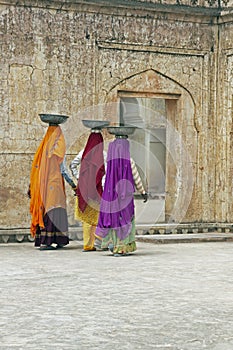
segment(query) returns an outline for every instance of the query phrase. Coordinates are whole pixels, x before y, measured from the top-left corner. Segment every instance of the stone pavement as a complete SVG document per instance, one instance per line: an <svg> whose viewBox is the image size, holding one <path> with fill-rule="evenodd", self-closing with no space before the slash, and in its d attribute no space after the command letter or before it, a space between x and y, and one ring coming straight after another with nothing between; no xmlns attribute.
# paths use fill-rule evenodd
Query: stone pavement
<svg viewBox="0 0 233 350"><path fill-rule="evenodd" d="M73 240L70 245L62 250L48 251L38 251L30 242L0 244L0 350L44 350L84 350L88 349L109 350L161 349L166 350L233 350L233 242L222 242L170 244L151 244L143 242L138 242L138 249L132 256L116 258L108 252L99 251L83 254L81 242Z"/></svg>

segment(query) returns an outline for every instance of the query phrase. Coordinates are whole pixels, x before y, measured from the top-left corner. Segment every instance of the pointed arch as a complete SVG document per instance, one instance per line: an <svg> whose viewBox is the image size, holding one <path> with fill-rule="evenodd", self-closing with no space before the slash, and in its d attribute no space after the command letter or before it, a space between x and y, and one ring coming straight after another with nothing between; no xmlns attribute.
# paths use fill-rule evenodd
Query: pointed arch
<svg viewBox="0 0 233 350"><path fill-rule="evenodd" d="M149 68L149 69L142 70L134 73L134 74L129 75L123 79L119 81L112 86L107 93L107 96L119 86L120 86L131 79L137 77L141 76L145 73L150 72L152 72L162 77L163 78L170 80L170 81L178 86L183 90L187 92L187 93L190 97L192 101L194 106L195 106L195 101L193 96L191 92L182 84L176 80L169 76L153 68Z"/></svg>

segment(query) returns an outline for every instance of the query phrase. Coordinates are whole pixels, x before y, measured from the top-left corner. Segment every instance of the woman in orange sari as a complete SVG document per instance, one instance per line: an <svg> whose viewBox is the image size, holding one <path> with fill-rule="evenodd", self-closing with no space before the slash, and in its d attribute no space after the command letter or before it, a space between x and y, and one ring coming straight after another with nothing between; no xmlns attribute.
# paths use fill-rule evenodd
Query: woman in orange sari
<svg viewBox="0 0 233 350"><path fill-rule="evenodd" d="M35 239L35 246L40 248L41 250L48 249L53 249L65 246L69 243L68 232L68 223L66 207L66 199L64 181L61 172L61 167L65 154L65 140L61 129L59 125L48 126L47 131L34 157L32 165L30 180L30 192L31 234Z"/></svg>

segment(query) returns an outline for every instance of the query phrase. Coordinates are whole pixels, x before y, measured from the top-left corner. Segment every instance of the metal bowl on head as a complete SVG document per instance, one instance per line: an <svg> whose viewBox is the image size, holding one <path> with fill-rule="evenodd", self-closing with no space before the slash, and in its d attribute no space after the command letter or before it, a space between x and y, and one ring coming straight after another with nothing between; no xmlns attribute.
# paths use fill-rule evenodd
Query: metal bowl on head
<svg viewBox="0 0 233 350"><path fill-rule="evenodd" d="M110 126L106 127L107 131L111 134L115 135L116 136L125 136L132 135L137 127L131 126Z"/></svg>
<svg viewBox="0 0 233 350"><path fill-rule="evenodd" d="M64 123L69 117L65 115L53 114L45 114L41 113L43 114L39 114L41 121L49 124L50 125L58 125Z"/></svg>
<svg viewBox="0 0 233 350"><path fill-rule="evenodd" d="M107 127L110 123L109 121L99 120L82 120L83 125L88 128L93 129L97 129L101 130L103 128Z"/></svg>

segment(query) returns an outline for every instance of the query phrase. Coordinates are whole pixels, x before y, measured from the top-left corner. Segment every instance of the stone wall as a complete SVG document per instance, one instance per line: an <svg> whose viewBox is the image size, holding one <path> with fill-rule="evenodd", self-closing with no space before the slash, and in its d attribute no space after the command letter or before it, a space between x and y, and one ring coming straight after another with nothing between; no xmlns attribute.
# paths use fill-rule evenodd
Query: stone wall
<svg viewBox="0 0 233 350"><path fill-rule="evenodd" d="M81 119L103 118L118 121L114 103L118 101L120 92L133 96L141 93L165 96L172 100L168 105L168 119L169 123L167 148L166 203L166 222L208 222L233 222L232 181L232 102L233 90L232 49L233 45L231 8L219 17L220 12L215 2L207 2L195 7L176 6L168 1L163 9L154 1L147 6L141 1L134 1L134 6L126 1L116 2L114 7L110 1L28 1L0 1L1 64L0 107L1 118L0 141L0 170L1 186L0 229L28 228L30 224L29 203L26 195L33 156L47 128L39 119L38 114L44 112L65 114L71 116L63 127L67 143L67 164L83 146L89 134L82 124ZM75 224L73 217L74 198L71 190L67 187L67 200L70 226ZM172 103L177 107L175 114Z"/></svg>

